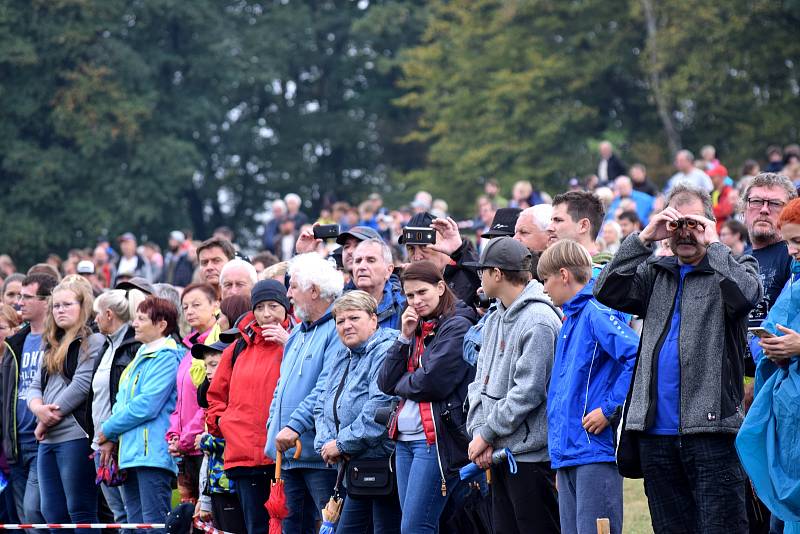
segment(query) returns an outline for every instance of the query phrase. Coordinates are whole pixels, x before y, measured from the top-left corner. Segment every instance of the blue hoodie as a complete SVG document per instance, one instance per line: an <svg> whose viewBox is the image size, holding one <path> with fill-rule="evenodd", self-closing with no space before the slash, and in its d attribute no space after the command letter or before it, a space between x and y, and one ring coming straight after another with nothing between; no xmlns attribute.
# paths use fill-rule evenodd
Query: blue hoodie
<svg viewBox="0 0 800 534"><path fill-rule="evenodd" d="M302 453L298 459L293 459L294 448L284 452L283 469L303 468L327 469L321 457L314 451L315 429L314 410L320 395L324 391L328 375L336 360L338 355L344 348L338 336L332 316L332 306L330 306L322 317L313 323L303 322L294 328L286 343L280 370L280 376L270 408L267 426L267 440L264 452L270 458L276 459L275 437L284 427L288 426L299 434L302 445Z"/></svg>
<svg viewBox="0 0 800 534"><path fill-rule="evenodd" d="M406 300L398 279L393 275L385 284L383 291L383 296L377 308L378 324L379 328L400 329L401 315L405 308Z"/></svg>
<svg viewBox="0 0 800 534"><path fill-rule="evenodd" d="M377 384L377 378L388 351L397 339L399 332L391 329L379 328L362 346L352 349L344 348L339 354L330 372L326 388L319 400L315 414L316 430L315 450L320 453L324 444L335 438L338 447L343 453L360 458L380 458L390 456L394 449L394 441L389 439L386 425L374 422L376 408L389 407L393 399L399 399L381 392ZM336 411L339 421L339 430L337 434L334 416L334 400L336 400ZM347 373L341 393L336 397L346 369Z"/></svg>
<svg viewBox="0 0 800 534"><path fill-rule="evenodd" d="M155 348L148 348L147 344L140 347L134 359L123 372L111 417L102 424L102 431L107 438L119 442L119 468L147 467L162 468L177 473L177 464L168 451L168 445L165 437L170 424L169 417L176 405L177 393L177 369L185 350L179 350L175 341L169 337Z"/></svg>
<svg viewBox="0 0 800 534"><path fill-rule="evenodd" d="M602 462L616 462L611 425L598 435L588 433L582 426L583 416L600 407L606 418L610 419L618 407L624 403L629 387L640 338L625 322L623 314L600 304L593 296L594 279L561 307L566 318L558 336L547 402L548 428L548 444L553 469Z"/></svg>

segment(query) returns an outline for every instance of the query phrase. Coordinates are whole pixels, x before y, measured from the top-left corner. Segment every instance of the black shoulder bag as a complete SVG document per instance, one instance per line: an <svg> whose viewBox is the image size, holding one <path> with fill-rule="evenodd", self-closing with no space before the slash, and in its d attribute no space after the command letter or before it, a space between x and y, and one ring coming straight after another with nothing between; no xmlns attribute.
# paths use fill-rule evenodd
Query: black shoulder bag
<svg viewBox="0 0 800 534"><path fill-rule="evenodd" d="M346 464L345 471L345 483L348 497L356 498L365 498L391 495L394 490L395 477L393 471L391 458L374 458L372 459L349 459ZM340 423L337 409L337 405L345 384L346 379L349 373L350 361L348 363L333 400L333 413L336 431L338 435Z"/></svg>

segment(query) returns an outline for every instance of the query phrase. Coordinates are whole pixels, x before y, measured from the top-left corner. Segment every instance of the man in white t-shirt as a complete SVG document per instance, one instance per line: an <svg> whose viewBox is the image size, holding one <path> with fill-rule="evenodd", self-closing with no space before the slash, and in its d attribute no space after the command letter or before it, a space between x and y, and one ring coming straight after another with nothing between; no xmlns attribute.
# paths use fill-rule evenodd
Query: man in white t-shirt
<svg viewBox="0 0 800 534"><path fill-rule="evenodd" d="M713 183L708 175L694 165L694 155L688 150L681 150L676 154L674 164L678 172L670 178L665 189L666 194L678 183L687 183L692 186L702 189L709 193L714 189Z"/></svg>

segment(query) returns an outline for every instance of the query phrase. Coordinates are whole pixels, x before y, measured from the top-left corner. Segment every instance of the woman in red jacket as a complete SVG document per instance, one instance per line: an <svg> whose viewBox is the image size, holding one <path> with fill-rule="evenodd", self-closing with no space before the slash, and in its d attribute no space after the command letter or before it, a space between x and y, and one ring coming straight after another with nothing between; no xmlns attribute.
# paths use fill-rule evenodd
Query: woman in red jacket
<svg viewBox="0 0 800 534"><path fill-rule="evenodd" d="M269 519L264 506L269 494L270 480L274 474L274 464L263 453L266 440L266 425L274 391L278 380L284 345L287 339L290 325L289 304L284 285L274 280L263 280L254 285L251 295L253 310L241 319L238 327L241 337L226 349L207 394L209 405L207 412L208 429L211 434L225 438L224 468L228 477L234 481L243 512L248 534L267 533Z"/></svg>

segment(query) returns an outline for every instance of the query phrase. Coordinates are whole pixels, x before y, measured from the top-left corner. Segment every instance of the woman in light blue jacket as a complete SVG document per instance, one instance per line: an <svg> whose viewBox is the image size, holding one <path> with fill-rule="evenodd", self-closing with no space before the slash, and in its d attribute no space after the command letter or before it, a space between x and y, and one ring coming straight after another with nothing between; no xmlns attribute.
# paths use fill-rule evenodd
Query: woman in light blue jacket
<svg viewBox="0 0 800 534"><path fill-rule="evenodd" d="M391 466L390 458L394 451L394 443L388 436L386 425L375 422L376 409L389 407L394 397L385 394L377 387L377 377L389 348L393 345L399 334L397 330L378 328L376 300L364 291L354 290L337 299L333 306L333 313L339 337L345 347L338 356L329 374L326 388L315 409L316 432L315 449L327 464L344 463L347 469L351 460L372 459L385 461L385 466ZM373 532L388 534L400 534L400 508L397 493L393 491L387 495L356 498L347 497L336 532L342 534Z"/></svg>
<svg viewBox="0 0 800 534"><path fill-rule="evenodd" d="M169 417L176 404L176 377L178 365L183 353L170 336L177 328L177 310L171 301L150 296L140 304L133 322L136 340L143 343L134 359L122 374L116 401L110 418L103 423L99 434L101 461L118 449L120 468L127 470L127 478L122 487L128 521L132 523L162 523L171 508L171 483L177 472L175 460L169 453L165 437L169 424Z"/></svg>

